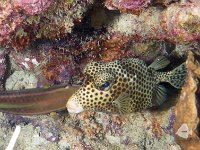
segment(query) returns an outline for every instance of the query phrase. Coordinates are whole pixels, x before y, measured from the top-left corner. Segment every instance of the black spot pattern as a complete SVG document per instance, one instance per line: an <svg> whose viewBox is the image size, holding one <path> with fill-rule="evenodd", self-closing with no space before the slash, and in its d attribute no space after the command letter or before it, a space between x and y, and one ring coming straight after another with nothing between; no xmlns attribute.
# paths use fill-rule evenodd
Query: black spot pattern
<svg viewBox="0 0 200 150"><path fill-rule="evenodd" d="M154 70L146 65L142 60L131 58L127 59L123 59L107 63L97 62L92 62L87 65L84 69L84 73L87 77L87 81L74 95L78 101L83 107L86 110L91 110L111 112L115 113L119 112L118 108L114 105L113 106L113 101L121 95L125 93L129 95L131 99L129 108L126 109L131 112L138 111L152 106L152 97L154 89L159 82L165 79L170 74L166 73L159 73ZM100 86L106 82L110 82L110 87L105 90L100 90Z"/></svg>

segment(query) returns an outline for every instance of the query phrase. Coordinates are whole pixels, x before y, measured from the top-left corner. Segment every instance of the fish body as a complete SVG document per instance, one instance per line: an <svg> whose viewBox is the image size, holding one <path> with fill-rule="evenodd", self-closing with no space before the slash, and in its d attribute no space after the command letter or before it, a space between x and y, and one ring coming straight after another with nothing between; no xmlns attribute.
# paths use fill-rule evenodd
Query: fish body
<svg viewBox="0 0 200 150"><path fill-rule="evenodd" d="M143 60L131 58L119 60L105 63L103 62L91 62L85 67L83 72L86 78L85 82L81 88L73 94L71 98L68 100L67 105L68 111L71 113L78 113L86 110L101 111L115 113L120 113L124 114L142 110L156 105L160 105L166 100L167 96L167 90L163 85L159 84L163 82L168 82L176 88L180 89L184 83L184 79L186 74L186 69L184 63L179 66L173 70L168 72L160 72L159 70L167 66L171 62L165 57L161 56L156 59L150 66L147 66Z"/></svg>
<svg viewBox="0 0 200 150"><path fill-rule="evenodd" d="M50 113L50 112L55 111L66 109L66 104L67 100L71 97L74 92L80 88L81 87L77 86L57 85L59 86L55 86L48 88L38 88L32 89L18 90L4 91L0 91L0 112L1 112L24 115L34 115Z"/></svg>

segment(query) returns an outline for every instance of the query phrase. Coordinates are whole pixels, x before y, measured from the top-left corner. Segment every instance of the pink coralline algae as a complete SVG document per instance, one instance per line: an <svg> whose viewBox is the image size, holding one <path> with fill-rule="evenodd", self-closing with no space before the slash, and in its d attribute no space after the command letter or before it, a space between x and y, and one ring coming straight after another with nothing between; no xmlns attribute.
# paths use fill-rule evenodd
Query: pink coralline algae
<svg viewBox="0 0 200 150"><path fill-rule="evenodd" d="M43 73L46 79L49 80L56 82L69 82L71 78L75 68L72 61L69 56L65 56L61 57L61 55L56 55L58 56L50 56L50 59L44 67L43 65L42 71L43 69Z"/></svg>
<svg viewBox="0 0 200 150"><path fill-rule="evenodd" d="M9 0L0 3L0 44L7 44L11 42L12 42L13 35L17 28L24 22L26 17L29 16L42 13L44 11L53 3L53 0L15 0L10 2Z"/></svg>
<svg viewBox="0 0 200 150"><path fill-rule="evenodd" d="M190 4L187 5L182 7L176 6L178 5L173 5L163 12L162 16L162 20L161 24L162 28L167 34L166 36L168 36L173 40L178 39L176 40L191 41L198 40L200 37L200 5Z"/></svg>
<svg viewBox="0 0 200 150"><path fill-rule="evenodd" d="M54 82L54 83L69 82L75 69L75 67L72 60L70 55L65 54L65 52L58 51L55 47L46 45L47 46L42 45L39 49L30 49L26 51L20 53L13 51L11 51L10 56L10 60L12 65L12 69L15 70L23 70L33 72L37 74L39 74L38 78L43 80L41 82L45 81L45 83L48 79L49 83Z"/></svg>
<svg viewBox="0 0 200 150"><path fill-rule="evenodd" d="M8 43L11 39L11 33L14 32L17 27L21 24L25 17L25 16L19 13L18 13L16 9L14 9L13 5L9 3L1 2L0 5L0 44L3 43Z"/></svg>
<svg viewBox="0 0 200 150"><path fill-rule="evenodd" d="M77 23L81 22L82 19L84 14L93 2L93 0L88 0L86 1L80 0L76 1L71 1L73 2L64 1L56 1L56 4L52 5L47 11L37 18L39 27L37 29L35 32L35 38L45 38L54 40L57 39L64 37L67 33L71 33L72 29L73 26Z"/></svg>
<svg viewBox="0 0 200 150"><path fill-rule="evenodd" d="M5 55L4 51L0 49L0 81L2 79L5 73L6 69L5 59Z"/></svg>
<svg viewBox="0 0 200 150"><path fill-rule="evenodd" d="M200 5L196 5L192 3L186 3L183 5L177 4L172 4L168 7L165 9L161 9L157 7L150 7L148 8L140 14L140 16L129 14L122 14L116 18L116 19L113 24L111 22L110 30L111 28L111 32L119 32L131 35L134 37L137 36L137 40L139 38L143 40L151 39L166 40L167 40L174 43L177 42L183 42L196 41L200 39Z"/></svg>
<svg viewBox="0 0 200 150"><path fill-rule="evenodd" d="M131 37L127 36L124 36L123 34L113 33L115 34L105 35L101 35L94 39L92 39L88 42L84 43L81 47L79 51L81 51L88 50L88 54L85 58L85 62L87 62L91 60L100 60L106 62L125 57L129 57L132 56L132 52L130 51L128 46L130 45L131 41Z"/></svg>
<svg viewBox="0 0 200 150"><path fill-rule="evenodd" d="M6 45L13 42L13 38L15 42L15 36L14 36L16 31L16 34L19 33L17 29L18 29L20 25L24 23L26 17L34 15L39 14L46 10L53 2L53 0L29 0L17 0L9 1L7 0L3 2L0 2L0 44L3 45L3 44ZM17 41L20 43L23 43L19 41Z"/></svg>
<svg viewBox="0 0 200 150"><path fill-rule="evenodd" d="M115 9L115 8L120 10L125 11L137 12L141 10L141 9L146 7L150 4L151 0L106 0L105 4L108 9Z"/></svg>
<svg viewBox="0 0 200 150"><path fill-rule="evenodd" d="M93 2L93 0L81 1L83 0L74 1L70 2L66 1L44 0L20 0L8 1L8 0L0 3L0 45L6 45L14 48L14 49L19 51L29 47L31 42L42 38L56 40L54 39L59 39L65 36L66 34L71 32L73 27L75 23L80 23L84 14Z"/></svg>
<svg viewBox="0 0 200 150"><path fill-rule="evenodd" d="M41 52L41 55L40 52L42 51L38 51L33 49L34 50L25 51L27 52L18 53L14 51L13 50L10 54L10 59L12 66L13 69L16 70L35 71L34 72L38 69L36 68L42 65L43 64L44 66L44 61L45 61L44 57Z"/></svg>
<svg viewBox="0 0 200 150"><path fill-rule="evenodd" d="M20 11L20 9L24 11L26 11L24 12L28 15L32 15L39 14L48 8L54 1L55 0L13 0L13 4L15 8L19 8Z"/></svg>

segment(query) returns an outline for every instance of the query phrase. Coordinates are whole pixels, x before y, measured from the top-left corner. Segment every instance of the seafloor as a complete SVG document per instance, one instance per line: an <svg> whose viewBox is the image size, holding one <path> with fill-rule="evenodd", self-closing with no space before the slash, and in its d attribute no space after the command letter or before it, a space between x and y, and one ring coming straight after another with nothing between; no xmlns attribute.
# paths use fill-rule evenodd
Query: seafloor
<svg viewBox="0 0 200 150"><path fill-rule="evenodd" d="M186 61L187 71L187 75L184 85L181 90L176 90L169 86L168 99L160 108L154 108L126 115L111 114L89 111L78 114L69 114L67 110L59 112L54 112L45 115L25 116L4 113L0 113L0 149L6 149L14 131L17 125L22 128L14 148L16 150L64 150L68 149L73 150L147 150L196 150L200 149L199 128L199 110L200 90L199 86L200 72L200 2L196 0L125 0L121 1L111 0L11 0L0 0L0 98L3 90L19 90L31 88L44 88L64 83L75 84L81 85L82 74L81 69L89 62L94 61L100 61L107 62L118 59L131 57L143 59L148 65L158 56L162 55L166 56L170 59L171 63L168 70Z"/></svg>

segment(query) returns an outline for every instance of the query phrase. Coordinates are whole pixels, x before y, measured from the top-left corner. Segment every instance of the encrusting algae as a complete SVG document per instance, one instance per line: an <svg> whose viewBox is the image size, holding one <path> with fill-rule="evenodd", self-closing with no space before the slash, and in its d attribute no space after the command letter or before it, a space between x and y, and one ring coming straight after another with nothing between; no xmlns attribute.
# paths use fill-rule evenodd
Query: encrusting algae
<svg viewBox="0 0 200 150"><path fill-rule="evenodd" d="M152 107L160 105L166 100L167 96L167 89L163 85L159 84L163 82L169 82L174 88L180 89L184 83L185 78L186 74L185 62L173 70L168 72L159 72L159 70L164 68L171 62L165 57L160 55L149 67L142 60L131 58L119 60L112 61L107 63L99 62L91 62L85 67L83 72L86 78L85 82L81 88L72 95L67 104L67 108L70 113L77 113L81 112L85 110L91 110L125 114L130 113Z"/></svg>

